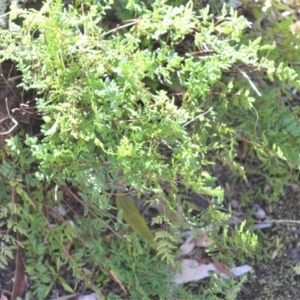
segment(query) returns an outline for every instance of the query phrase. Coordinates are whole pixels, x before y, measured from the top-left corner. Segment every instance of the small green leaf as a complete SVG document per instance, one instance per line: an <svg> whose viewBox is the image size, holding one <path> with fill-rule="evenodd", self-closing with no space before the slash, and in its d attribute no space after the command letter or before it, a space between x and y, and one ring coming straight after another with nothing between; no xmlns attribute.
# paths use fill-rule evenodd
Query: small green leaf
<svg viewBox="0 0 300 300"><path fill-rule="evenodd" d="M63 278L59 276L57 278L61 285L65 291L70 293L74 293L74 291L67 283L64 278Z"/></svg>
<svg viewBox="0 0 300 300"><path fill-rule="evenodd" d="M58 125L58 120L55 120L57 121L53 124L51 128L47 130L44 134L47 136L48 135L52 135L57 131Z"/></svg>
<svg viewBox="0 0 300 300"><path fill-rule="evenodd" d="M121 195L121 191L118 191L118 195L116 198L116 202L118 210L123 210L123 217L124 219L137 235L139 236L150 245L154 248L156 248L154 244L154 237L152 233L138 210L133 202L129 197L125 195Z"/></svg>

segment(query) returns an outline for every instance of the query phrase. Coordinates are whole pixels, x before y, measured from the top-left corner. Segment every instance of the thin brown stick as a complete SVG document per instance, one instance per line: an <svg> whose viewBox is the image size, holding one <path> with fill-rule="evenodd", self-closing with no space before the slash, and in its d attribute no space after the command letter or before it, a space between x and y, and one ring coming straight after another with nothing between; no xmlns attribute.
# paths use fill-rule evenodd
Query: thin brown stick
<svg viewBox="0 0 300 300"><path fill-rule="evenodd" d="M107 224L92 211L90 210L89 212L103 224L117 236L120 238L124 238L123 237ZM73 196L80 204L84 206L84 202L66 186L63 187L63 188L68 194ZM99 209L95 208L95 209L99 211Z"/></svg>

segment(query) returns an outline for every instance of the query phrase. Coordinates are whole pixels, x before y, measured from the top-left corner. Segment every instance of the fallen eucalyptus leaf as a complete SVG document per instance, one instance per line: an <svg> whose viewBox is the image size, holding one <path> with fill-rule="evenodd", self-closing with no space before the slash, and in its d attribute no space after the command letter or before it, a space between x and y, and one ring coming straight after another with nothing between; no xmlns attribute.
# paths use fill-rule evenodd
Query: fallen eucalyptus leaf
<svg viewBox="0 0 300 300"><path fill-rule="evenodd" d="M181 265L181 270L175 273L174 283L178 285L181 284L193 281L197 281L205 278L210 276L210 272L212 271L216 271L216 268L212 263L208 264L202 264L200 265L196 260L190 259L183 259Z"/></svg>
<svg viewBox="0 0 300 300"><path fill-rule="evenodd" d="M121 191L118 191L118 195L116 197L116 203L118 211L123 210L123 217L124 219L136 234L154 248L155 248L154 236L147 225L137 208L136 206L130 197L126 195L123 195Z"/></svg>
<svg viewBox="0 0 300 300"><path fill-rule="evenodd" d="M234 274L237 277L241 276L247 273L252 270L252 267L248 265L242 265L244 266L235 267L230 269L230 272ZM223 277L224 277L222 273L221 275Z"/></svg>
<svg viewBox="0 0 300 300"><path fill-rule="evenodd" d="M213 263L205 264L199 264L196 260L190 259L183 259L181 265L181 270L176 272L173 282L177 285L193 281L197 281L209 277L211 272L215 272L219 273L221 277L226 278L231 278L226 274L219 271ZM243 266L235 267L230 269L229 272L233 274L236 277L243 275L253 269L250 266L246 265Z"/></svg>

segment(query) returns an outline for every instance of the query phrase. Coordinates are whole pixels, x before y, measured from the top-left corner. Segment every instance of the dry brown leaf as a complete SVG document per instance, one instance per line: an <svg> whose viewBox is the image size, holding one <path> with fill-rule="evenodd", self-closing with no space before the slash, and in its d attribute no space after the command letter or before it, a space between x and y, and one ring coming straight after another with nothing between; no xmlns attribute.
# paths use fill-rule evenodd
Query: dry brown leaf
<svg viewBox="0 0 300 300"><path fill-rule="evenodd" d="M22 248L20 245L23 239L22 235L18 232L17 233L17 237L18 243L16 255L16 263L14 279L14 284L11 296L11 300L16 300L18 296L19 297L20 297L24 294L26 287L25 267L23 262L21 258L22 254ZM12 201L13 203L17 203L17 196L16 189L14 186L12 189Z"/></svg>
<svg viewBox="0 0 300 300"><path fill-rule="evenodd" d="M109 273L111 277L114 281L118 283L125 295L127 295L127 291L123 285L121 281L118 277L116 273L112 270L110 270Z"/></svg>
<svg viewBox="0 0 300 300"><path fill-rule="evenodd" d="M16 264L14 280L14 284L12 293L11 300L15 300L16 299L24 294L26 287L25 267L23 262L20 257L19 251L17 251L18 254L16 260Z"/></svg>
<svg viewBox="0 0 300 300"><path fill-rule="evenodd" d="M273 207L270 205L266 205L266 207L265 208L268 213L271 214L274 212Z"/></svg>
<svg viewBox="0 0 300 300"><path fill-rule="evenodd" d="M222 273L226 275L230 278L235 278L235 275L231 272L227 266L216 259L214 258L212 258L212 261L217 270L221 273Z"/></svg>

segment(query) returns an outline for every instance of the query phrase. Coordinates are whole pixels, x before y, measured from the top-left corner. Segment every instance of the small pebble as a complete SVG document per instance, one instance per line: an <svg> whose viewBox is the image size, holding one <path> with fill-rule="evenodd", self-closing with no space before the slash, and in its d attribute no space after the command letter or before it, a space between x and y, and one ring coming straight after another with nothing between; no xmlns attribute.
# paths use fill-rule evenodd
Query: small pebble
<svg viewBox="0 0 300 300"><path fill-rule="evenodd" d="M262 208L258 207L255 213L255 215L256 219L261 220L266 218L266 213Z"/></svg>
<svg viewBox="0 0 300 300"><path fill-rule="evenodd" d="M239 203L238 200L234 199L233 198L230 202L231 206L233 209L237 209L239 207Z"/></svg>

